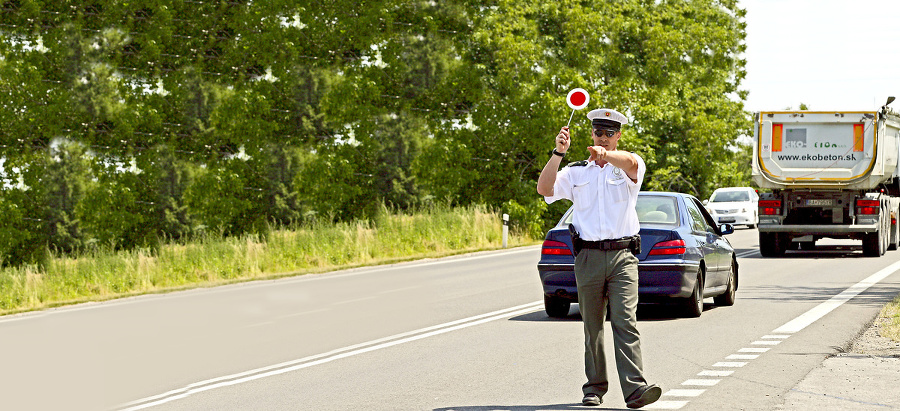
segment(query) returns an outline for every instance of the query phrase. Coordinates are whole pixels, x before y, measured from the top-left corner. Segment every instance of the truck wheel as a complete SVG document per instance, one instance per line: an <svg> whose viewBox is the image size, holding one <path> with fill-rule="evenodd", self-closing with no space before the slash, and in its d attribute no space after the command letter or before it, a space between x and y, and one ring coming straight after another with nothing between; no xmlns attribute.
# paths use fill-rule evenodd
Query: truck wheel
<svg viewBox="0 0 900 411"><path fill-rule="evenodd" d="M900 224L892 224L890 230L891 234L889 243L888 250L897 250L900 243Z"/></svg>
<svg viewBox="0 0 900 411"><path fill-rule="evenodd" d="M556 297L552 297L545 295L544 300L545 310L548 316L555 318L564 318L568 316L570 305L570 301Z"/></svg>
<svg viewBox="0 0 900 411"><path fill-rule="evenodd" d="M759 233L759 240L760 252L763 257L780 257L785 253L789 240L786 235L777 233Z"/></svg>
<svg viewBox="0 0 900 411"><path fill-rule="evenodd" d="M883 242L881 229L875 233L870 233L864 234L863 241L863 254L868 257L877 257L881 256L883 248Z"/></svg>

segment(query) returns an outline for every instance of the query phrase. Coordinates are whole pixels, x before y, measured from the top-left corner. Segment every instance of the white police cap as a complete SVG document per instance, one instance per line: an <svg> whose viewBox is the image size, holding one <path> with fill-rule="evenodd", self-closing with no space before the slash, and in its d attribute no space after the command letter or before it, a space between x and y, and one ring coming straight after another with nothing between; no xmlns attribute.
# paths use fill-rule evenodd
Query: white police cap
<svg viewBox="0 0 900 411"><path fill-rule="evenodd" d="M620 129L622 125L628 124L628 117L615 110L603 108L590 111L587 116L592 122L592 127L596 128L601 127Z"/></svg>

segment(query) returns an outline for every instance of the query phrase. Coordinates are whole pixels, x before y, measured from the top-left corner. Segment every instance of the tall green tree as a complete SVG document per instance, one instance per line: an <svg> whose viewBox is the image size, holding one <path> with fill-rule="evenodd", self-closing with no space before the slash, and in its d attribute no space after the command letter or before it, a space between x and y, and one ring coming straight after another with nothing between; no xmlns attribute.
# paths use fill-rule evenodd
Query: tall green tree
<svg viewBox="0 0 900 411"><path fill-rule="evenodd" d="M534 190L536 178L548 157L553 136L571 115L564 96L574 87L590 91L590 108L613 107L632 117L621 147L641 154L649 166L644 189L684 191L704 196L718 185L747 181L748 152L737 136L749 134L749 118L742 105L744 13L733 0L616 0L609 2L510 0L394 0L310 2L275 0L265 2L148 0L143 2L0 0L0 92L9 97L0 101L0 155L5 156L5 168L24 178L4 186L3 208L19 219L0 229L0 245L18 261L36 260L22 249L43 244L69 251L95 241L127 248L151 245L160 238L185 239L200 229L239 235L315 215L344 220L373 217L385 202L402 210L438 201L456 205L485 204L515 211L526 230L539 232L537 222L554 220L566 205L546 206ZM41 172L63 166L50 151L53 141L69 141L91 166L70 181L36 177ZM569 160L584 158L591 130L582 110L572 119L573 145Z"/></svg>

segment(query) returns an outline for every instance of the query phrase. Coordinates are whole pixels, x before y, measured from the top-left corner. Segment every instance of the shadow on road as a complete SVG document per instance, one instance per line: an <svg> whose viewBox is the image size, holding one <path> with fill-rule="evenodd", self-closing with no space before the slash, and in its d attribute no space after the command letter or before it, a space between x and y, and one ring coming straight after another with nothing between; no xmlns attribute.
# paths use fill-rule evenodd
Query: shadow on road
<svg viewBox="0 0 900 411"><path fill-rule="evenodd" d="M787 258L810 259L826 259L849 258L874 258L862 255L862 245L824 245L818 246L811 250L786 250L784 255L780 257L763 257L758 253L758 246L747 248L735 248L735 253L742 259L768 259ZM757 252L742 257L742 253L748 253L756 250ZM891 254L891 251L886 252Z"/></svg>
<svg viewBox="0 0 900 411"><path fill-rule="evenodd" d="M472 406L448 407L435 408L434 411L494 411L498 410L511 411L543 411L566 410L627 410L627 408L584 406L579 403L574 404L558 404L536 405L494 405Z"/></svg>
<svg viewBox="0 0 900 411"><path fill-rule="evenodd" d="M638 315L638 321L657 321L684 320L679 307L673 305L659 304L639 304L637 313ZM573 302L568 317L560 318L549 317L544 310L537 311L530 313L517 316L510 318L510 321L550 322L567 322L582 321L581 313L579 312L577 304ZM704 312L715 309L722 308L707 302L704 306Z"/></svg>
<svg viewBox="0 0 900 411"><path fill-rule="evenodd" d="M738 300L760 300L780 302L813 301L824 302L838 295L847 289L846 285L831 287L815 287L764 285L762 286L746 286L739 288ZM845 304L863 306L876 306L880 307L894 299L898 294L900 287L900 282L886 282L882 281L849 300Z"/></svg>

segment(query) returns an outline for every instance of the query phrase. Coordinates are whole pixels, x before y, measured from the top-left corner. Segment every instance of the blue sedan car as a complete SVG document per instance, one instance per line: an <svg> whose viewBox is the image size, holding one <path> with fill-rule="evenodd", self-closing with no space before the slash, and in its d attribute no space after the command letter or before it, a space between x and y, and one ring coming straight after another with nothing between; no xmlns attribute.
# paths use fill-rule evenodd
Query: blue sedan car
<svg viewBox="0 0 900 411"><path fill-rule="evenodd" d="M735 232L731 224L718 225L697 198L688 194L664 192L639 192L636 208L640 223L641 251L637 256L639 260L639 303L675 302L682 307L686 316L697 317L702 315L704 298L713 297L716 305L733 306L738 285L738 265L733 247L724 235ZM543 244L538 270L543 287L546 313L552 317L564 317L568 315L570 304L577 301L577 290L574 272L574 257L571 237L568 228L573 216L571 207L554 228L549 231Z"/></svg>

